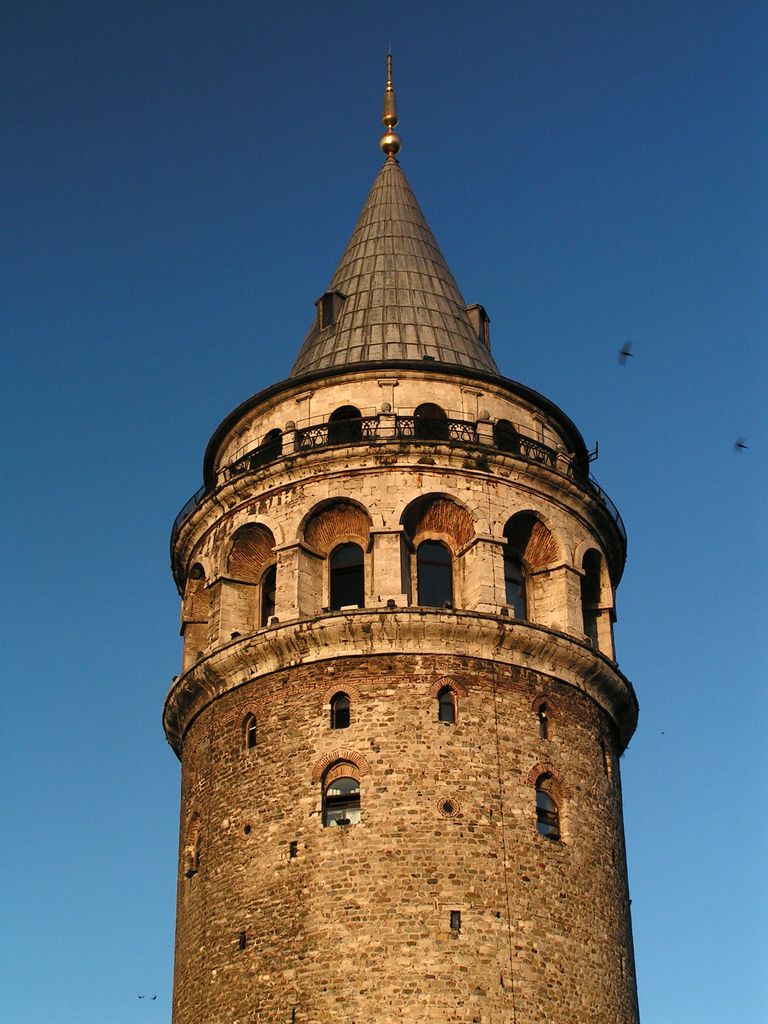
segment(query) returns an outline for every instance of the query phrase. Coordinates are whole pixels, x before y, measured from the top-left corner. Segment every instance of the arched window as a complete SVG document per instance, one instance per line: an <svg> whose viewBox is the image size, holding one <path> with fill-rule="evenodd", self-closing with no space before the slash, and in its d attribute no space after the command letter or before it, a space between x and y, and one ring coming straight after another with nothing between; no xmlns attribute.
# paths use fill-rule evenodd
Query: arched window
<svg viewBox="0 0 768 1024"><path fill-rule="evenodd" d="M333 412L329 418L328 429L328 444L334 444L350 443L361 440L362 433L361 411L352 405L340 407Z"/></svg>
<svg viewBox="0 0 768 1024"><path fill-rule="evenodd" d="M244 718L242 726L243 742L245 750L252 750L256 748L257 742L257 736L256 719L254 713L249 713Z"/></svg>
<svg viewBox="0 0 768 1024"><path fill-rule="evenodd" d="M452 556L447 546L440 541L425 540L417 547L417 588L419 605L433 607L444 607L453 605L452 568Z"/></svg>
<svg viewBox="0 0 768 1024"><path fill-rule="evenodd" d="M504 553L505 600L507 605L512 611L514 618L523 620L527 618L525 575L523 563L508 543Z"/></svg>
<svg viewBox="0 0 768 1024"><path fill-rule="evenodd" d="M445 686L437 693L438 711L438 720L445 723L454 724L456 720L456 704L455 695L451 687Z"/></svg>
<svg viewBox="0 0 768 1024"><path fill-rule="evenodd" d="M537 829L540 835L552 840L560 840L560 818L558 806L551 792L553 781L551 775L545 774L536 781L536 803Z"/></svg>
<svg viewBox="0 0 768 1024"><path fill-rule="evenodd" d="M282 453L282 433L280 429L276 428L269 431L265 436L262 442L261 448L264 462L268 462L278 458Z"/></svg>
<svg viewBox="0 0 768 1024"><path fill-rule="evenodd" d="M261 582L260 624L262 627L268 625L270 619L275 615L276 585L276 566L272 565L264 572Z"/></svg>
<svg viewBox="0 0 768 1024"><path fill-rule="evenodd" d="M357 824L361 818L361 810L359 781L353 777L341 775L326 783L323 796L323 826L337 826Z"/></svg>
<svg viewBox="0 0 768 1024"><path fill-rule="evenodd" d="M364 607L364 561L362 547L353 543L343 543L332 551L330 558L330 608L334 610L353 605Z"/></svg>
<svg viewBox="0 0 768 1024"><path fill-rule="evenodd" d="M343 692L339 692L332 697L330 703L330 725L331 729L344 729L349 727L350 723L350 700L348 695Z"/></svg>
<svg viewBox="0 0 768 1024"><path fill-rule="evenodd" d="M549 734L549 722L548 709L546 703L542 703L538 705L537 711L537 715L539 730L539 737L542 739L547 739Z"/></svg>
<svg viewBox="0 0 768 1024"><path fill-rule="evenodd" d="M449 429L446 414L442 408L432 403L425 403L418 406L414 412L414 431L417 439L426 440L443 440L449 437Z"/></svg>
<svg viewBox="0 0 768 1024"><path fill-rule="evenodd" d="M512 423L507 420L501 419L494 424L494 442L496 447L502 451L512 453L519 453L519 435Z"/></svg>

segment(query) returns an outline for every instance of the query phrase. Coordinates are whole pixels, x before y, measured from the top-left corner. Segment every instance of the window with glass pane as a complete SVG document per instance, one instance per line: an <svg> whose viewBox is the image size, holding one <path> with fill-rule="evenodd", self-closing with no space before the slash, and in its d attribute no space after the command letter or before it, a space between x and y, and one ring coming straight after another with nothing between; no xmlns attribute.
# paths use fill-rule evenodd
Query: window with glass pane
<svg viewBox="0 0 768 1024"><path fill-rule="evenodd" d="M254 714L249 714L245 719L243 725L243 732L246 750L255 749L257 742L256 720Z"/></svg>
<svg viewBox="0 0 768 1024"><path fill-rule="evenodd" d="M358 781L350 777L340 777L329 783L326 787L324 797L324 811L323 822L325 826L333 826L350 825L358 823L361 818L360 793Z"/></svg>
<svg viewBox="0 0 768 1024"><path fill-rule="evenodd" d="M438 694L438 720L447 723L454 723L456 718L455 696L450 687L443 687Z"/></svg>
<svg viewBox="0 0 768 1024"><path fill-rule="evenodd" d="M504 560L505 590L506 603L512 610L514 618L525 620L527 616L524 569L521 560L509 549L505 551Z"/></svg>
<svg viewBox="0 0 768 1024"><path fill-rule="evenodd" d="M261 626L266 626L275 612L276 580L276 566L271 566L265 572L262 578L261 589L261 615L260 622Z"/></svg>
<svg viewBox="0 0 768 1024"><path fill-rule="evenodd" d="M349 727L350 723L350 701L347 693L338 693L331 699L330 706L331 711L330 716L330 727L333 729L343 729Z"/></svg>
<svg viewBox="0 0 768 1024"><path fill-rule="evenodd" d="M364 564L362 547L353 543L346 543L335 548L330 557L330 608L334 610L351 605L364 606Z"/></svg>
<svg viewBox="0 0 768 1024"><path fill-rule="evenodd" d="M419 606L442 607L452 604L452 556L446 545L439 541L424 541L417 548L417 585Z"/></svg>
<svg viewBox="0 0 768 1024"><path fill-rule="evenodd" d="M559 839L560 834L558 806L552 796L543 790L537 785L536 794L537 828L540 835L555 840Z"/></svg>

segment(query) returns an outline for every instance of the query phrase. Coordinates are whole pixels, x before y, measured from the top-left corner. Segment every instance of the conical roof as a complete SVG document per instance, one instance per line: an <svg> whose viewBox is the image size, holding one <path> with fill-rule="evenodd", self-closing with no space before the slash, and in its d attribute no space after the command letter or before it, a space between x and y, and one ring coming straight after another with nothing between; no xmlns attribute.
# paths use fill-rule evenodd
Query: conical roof
<svg viewBox="0 0 768 1024"><path fill-rule="evenodd" d="M390 156L376 178L351 237L326 293L338 293L345 298L332 297L325 303L321 303L292 370L293 377L333 368L373 362L413 361L425 359L493 373L499 372L487 346L473 327L460 292L398 162Z"/></svg>

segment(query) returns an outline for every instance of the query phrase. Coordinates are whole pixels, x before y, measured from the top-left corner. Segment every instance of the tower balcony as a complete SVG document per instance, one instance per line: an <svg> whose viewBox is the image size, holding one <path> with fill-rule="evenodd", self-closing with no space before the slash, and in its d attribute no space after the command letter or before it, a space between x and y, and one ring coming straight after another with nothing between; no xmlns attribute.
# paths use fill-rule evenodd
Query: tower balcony
<svg viewBox="0 0 768 1024"><path fill-rule="evenodd" d="M487 468L487 455L499 456L544 469L577 484L586 494L596 499L614 525L619 543L622 565L626 554L627 534L618 508L589 471L589 461L562 450L557 450L507 425L502 429L488 421L450 418L428 419L382 412L374 415L336 421L323 421L298 427L290 424L284 433L275 432L261 444L239 456L220 471L212 485L200 488L184 505L174 520L171 536L171 560L181 527L208 496L230 481L256 473L279 460L304 456L319 450L357 446L420 446L427 451L447 446L475 453L477 469Z"/></svg>

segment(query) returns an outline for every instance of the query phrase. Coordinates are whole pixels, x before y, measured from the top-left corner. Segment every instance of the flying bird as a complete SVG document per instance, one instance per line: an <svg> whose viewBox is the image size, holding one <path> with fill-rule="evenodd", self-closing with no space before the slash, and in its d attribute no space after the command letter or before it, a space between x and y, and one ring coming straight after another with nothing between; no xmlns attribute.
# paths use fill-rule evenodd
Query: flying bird
<svg viewBox="0 0 768 1024"><path fill-rule="evenodd" d="M623 367L626 363L627 358L633 357L633 353L631 352L632 344L631 342L626 342L622 348L619 353L619 362Z"/></svg>
<svg viewBox="0 0 768 1024"><path fill-rule="evenodd" d="M746 439L742 437L738 437L734 443L734 449L738 451L749 448L746 443Z"/></svg>

